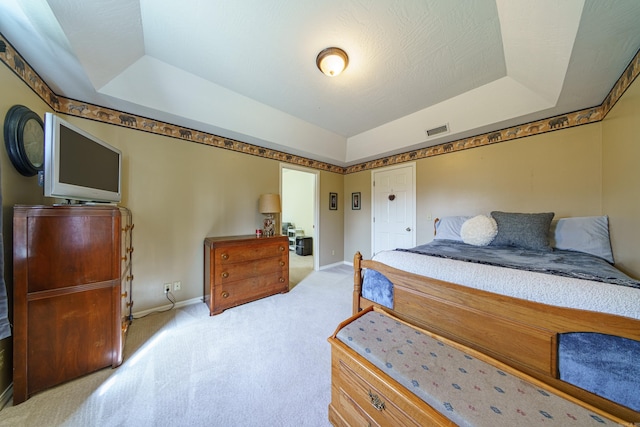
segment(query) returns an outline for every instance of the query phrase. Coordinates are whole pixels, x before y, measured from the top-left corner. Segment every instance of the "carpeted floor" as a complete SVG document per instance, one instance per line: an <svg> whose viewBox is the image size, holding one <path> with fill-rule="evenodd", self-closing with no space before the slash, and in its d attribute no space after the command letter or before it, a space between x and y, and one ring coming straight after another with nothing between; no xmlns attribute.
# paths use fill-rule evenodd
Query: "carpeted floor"
<svg viewBox="0 0 640 427"><path fill-rule="evenodd" d="M306 277L313 271L314 265L314 257L311 255L303 256L297 255L295 252L291 251L289 253L289 259L290 263L289 274L290 288L292 288L302 281Z"/></svg>
<svg viewBox="0 0 640 427"><path fill-rule="evenodd" d="M333 333L339 323L351 315L352 269L346 265L312 273L286 294L280 294L234 308L215 316L209 316L205 304L198 304L134 320L125 344L125 362L117 369L105 369L38 394L21 404L0 411L0 426L328 426L327 407L330 400L330 349L326 339Z"/></svg>

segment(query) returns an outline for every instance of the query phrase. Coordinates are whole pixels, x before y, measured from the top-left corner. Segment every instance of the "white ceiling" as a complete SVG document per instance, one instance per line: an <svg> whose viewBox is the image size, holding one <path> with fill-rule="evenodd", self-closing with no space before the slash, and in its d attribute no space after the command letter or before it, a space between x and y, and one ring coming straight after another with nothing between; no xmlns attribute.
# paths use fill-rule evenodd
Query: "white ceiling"
<svg viewBox="0 0 640 427"><path fill-rule="evenodd" d="M640 47L640 0L246 0L224 1L188 0L2 0L0 7L0 31L58 95L343 166L599 105ZM349 65L344 74L334 78L325 77L315 66L316 53L328 46L342 47L349 55ZM427 141L426 130L448 123L451 133Z"/></svg>

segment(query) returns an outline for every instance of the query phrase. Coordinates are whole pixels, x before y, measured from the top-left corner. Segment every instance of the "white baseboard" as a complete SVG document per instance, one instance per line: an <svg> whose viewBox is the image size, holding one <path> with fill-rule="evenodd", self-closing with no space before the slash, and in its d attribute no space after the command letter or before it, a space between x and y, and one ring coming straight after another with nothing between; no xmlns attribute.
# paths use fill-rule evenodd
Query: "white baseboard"
<svg viewBox="0 0 640 427"><path fill-rule="evenodd" d="M138 312L133 312L133 318L135 319L144 316L153 312L157 312L169 310L171 308L171 304L167 304L165 305ZM175 306L172 308L178 308L187 306L199 303L203 303L202 297L197 297L192 299L183 301L176 302ZM353 263L342 261L339 262L319 267L319 270L323 270L344 265L347 265L353 267Z"/></svg>
<svg viewBox="0 0 640 427"><path fill-rule="evenodd" d="M335 263L326 265L319 267L319 270L323 270L335 267L341 266L347 264L345 261Z"/></svg>
<svg viewBox="0 0 640 427"><path fill-rule="evenodd" d="M157 312L166 311L172 308L172 304L168 304L154 308L133 313L133 317L134 319L145 316L150 313ZM191 305L198 303L203 303L203 297L197 297L188 300L176 302L173 308L179 308Z"/></svg>

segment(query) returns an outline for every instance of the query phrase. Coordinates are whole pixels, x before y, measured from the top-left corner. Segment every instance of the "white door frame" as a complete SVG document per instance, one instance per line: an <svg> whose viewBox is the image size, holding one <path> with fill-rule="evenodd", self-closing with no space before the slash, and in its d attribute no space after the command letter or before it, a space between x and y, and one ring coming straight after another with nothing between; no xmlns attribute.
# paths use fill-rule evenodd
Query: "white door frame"
<svg viewBox="0 0 640 427"><path fill-rule="evenodd" d="M374 169L371 175L371 251L371 256L375 256L375 213L376 199L375 185L374 185L377 172L378 173L387 172L394 169L407 168L407 167L411 168L413 183L413 195L412 193L414 211L413 214L413 220L411 225L412 235L412 246L416 246L416 214L417 210L416 199L416 162L410 162L408 163L404 163L397 165Z"/></svg>
<svg viewBox="0 0 640 427"><path fill-rule="evenodd" d="M283 169L289 169L309 173L314 175L314 196L313 219L314 223L312 240L313 246L313 251L314 271L319 271L319 238L318 240L319 232L319 206L320 180L319 171L317 170L286 163L279 163L279 190L282 196L282 183Z"/></svg>

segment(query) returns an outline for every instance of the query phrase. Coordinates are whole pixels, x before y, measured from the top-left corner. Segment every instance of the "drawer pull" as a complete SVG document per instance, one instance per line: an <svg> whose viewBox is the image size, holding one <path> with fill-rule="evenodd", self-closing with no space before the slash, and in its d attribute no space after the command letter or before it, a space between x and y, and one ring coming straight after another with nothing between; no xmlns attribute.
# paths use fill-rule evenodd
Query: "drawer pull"
<svg viewBox="0 0 640 427"><path fill-rule="evenodd" d="M224 298L228 298L229 297L229 293L225 291L225 292L222 293L222 297Z"/></svg>
<svg viewBox="0 0 640 427"><path fill-rule="evenodd" d="M228 260L229 256L227 253L223 253L221 256L222 259L224 260Z"/></svg>
<svg viewBox="0 0 640 427"><path fill-rule="evenodd" d="M377 396L379 395L373 394L370 389L369 392L369 397L372 405L379 411L383 411L385 408L385 403Z"/></svg>
<svg viewBox="0 0 640 427"><path fill-rule="evenodd" d="M285 250L286 249L282 246L279 247L279 248L281 252Z"/></svg>
<svg viewBox="0 0 640 427"><path fill-rule="evenodd" d="M280 283L284 283L285 281L286 280L282 277L280 277L279 280Z"/></svg>
<svg viewBox="0 0 640 427"><path fill-rule="evenodd" d="M223 272L221 276L223 277L221 278L227 278L229 277L229 273L227 272Z"/></svg>
<svg viewBox="0 0 640 427"><path fill-rule="evenodd" d="M280 263L279 263L281 267L285 265L285 262L284 261L280 261Z"/></svg>

